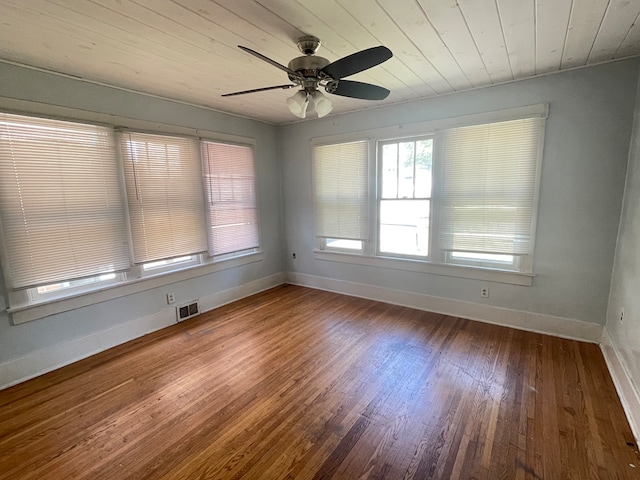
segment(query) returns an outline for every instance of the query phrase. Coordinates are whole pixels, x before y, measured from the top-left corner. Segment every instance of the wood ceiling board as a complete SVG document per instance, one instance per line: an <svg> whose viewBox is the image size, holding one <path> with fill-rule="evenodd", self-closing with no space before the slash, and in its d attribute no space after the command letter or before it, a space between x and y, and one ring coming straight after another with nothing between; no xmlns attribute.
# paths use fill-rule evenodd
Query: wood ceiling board
<svg viewBox="0 0 640 480"><path fill-rule="evenodd" d="M313 0L299 0L314 16L326 23L331 22L333 30L344 32L350 32L350 40L355 52L380 45L379 41L365 29L352 15L333 0L327 0L320 2ZM409 86L393 74L393 70L388 67L391 59L367 71L371 82L395 92L400 92L400 99L405 100L412 98L416 94L405 89ZM322 45L318 55L323 56ZM328 60L333 61L338 58Z"/></svg>
<svg viewBox="0 0 640 480"><path fill-rule="evenodd" d="M406 77L409 84L414 90L425 96L430 96L440 93L448 93L453 91L452 87L446 81L424 58L407 37L394 23L377 3L373 4L368 0L337 0L341 5L354 16L358 18L363 27L367 29L384 45L390 47L394 54L394 58L401 62L405 69L401 74Z"/></svg>
<svg viewBox="0 0 640 480"><path fill-rule="evenodd" d="M443 41L463 71L465 76L474 87L482 86L491 84L491 80L475 43L468 29L460 10L457 6L456 0L418 0L432 25L435 27Z"/></svg>
<svg viewBox="0 0 640 480"><path fill-rule="evenodd" d="M628 0L612 0L608 6L588 59L588 63L596 63L609 60L614 59L629 32L640 14L640 1L632 2Z"/></svg>
<svg viewBox="0 0 640 480"><path fill-rule="evenodd" d="M107 23L101 23L101 32L91 31L84 27L92 20L70 10L59 10L67 15L63 19L46 16L46 4L41 1L41 14L23 7L21 14L23 18L33 17L28 20L33 25L38 25L40 34L37 38L45 38L50 48L30 48L39 52L45 57L30 59L29 63L117 86L121 86L194 103L207 104L207 99L198 96L209 89L201 88L200 82L215 77L208 63L210 53L192 48L182 54L164 47L158 42L151 47L147 36L132 37L122 30L111 26ZM15 35L20 38L23 47L35 38L20 29ZM160 90L155 85L159 79L164 84ZM193 56L199 52L203 55L200 59ZM185 56L186 52L191 52L191 58ZM128 23L123 19L122 26ZM100 12L107 16L109 12Z"/></svg>
<svg viewBox="0 0 640 480"><path fill-rule="evenodd" d="M621 58L638 55L637 51L640 51L640 15L636 20L631 28L627 34L621 45L616 53L616 58Z"/></svg>
<svg viewBox="0 0 640 480"><path fill-rule="evenodd" d="M588 58L593 46L609 2L609 0L589 0L588 2L578 1L573 2L562 62L562 68L569 68L586 65Z"/></svg>
<svg viewBox="0 0 640 480"><path fill-rule="evenodd" d="M159 2L155 0L136 0L140 4L149 9L155 8L158 13L165 18L173 20L173 29L177 29L179 24L184 29L192 30L210 39L211 45L222 45L229 56L228 60L244 64L238 61L240 51L236 48L238 44L247 43L244 37L231 30L232 26L226 25L222 22L218 23L208 16L193 11L180 4L172 2ZM271 42L270 45L275 47L272 51L264 45L256 43L247 46L251 48L262 48L262 53L280 63L287 63L286 45L280 42ZM228 23L236 26L238 31L244 28L251 28L251 25L243 20L238 15L229 14L226 19ZM225 8L220 10L227 12Z"/></svg>
<svg viewBox="0 0 640 480"><path fill-rule="evenodd" d="M241 3L236 0L215 0L216 3L232 11L236 11L249 23L258 29L274 37L279 39L284 43L288 42L294 44L296 39L308 33L300 30L283 19L276 13L263 6L259 1L244 1Z"/></svg>
<svg viewBox="0 0 640 480"><path fill-rule="evenodd" d="M119 45L111 43L108 39L95 37L96 42L88 38L80 31L68 24L64 24L64 29L52 29L51 25L55 23L48 19L45 23L40 22L38 15L31 19L32 24L38 27L40 34L37 38L32 35L25 35L24 29L17 26L4 25L3 34L19 40L20 48L39 53L31 57L18 56L15 60L69 74L122 86L117 80L133 80L144 71L155 71L160 74L159 69L163 67L161 59L152 56L146 57L131 55ZM114 72L113 68L123 67L118 72ZM0 5L0 15L2 15L4 7ZM5 58L11 57L10 52L6 52ZM186 72L191 68L184 64ZM65 34L59 33L64 30ZM99 58L99 62L94 61Z"/></svg>
<svg viewBox="0 0 640 480"><path fill-rule="evenodd" d="M535 26L535 4L530 0L497 0L499 14L512 73L515 79L535 75L536 68L535 37L536 33Z"/></svg>
<svg viewBox="0 0 640 480"><path fill-rule="evenodd" d="M209 0L175 0L178 5L216 26L215 31L216 42L217 40L236 48L238 44L254 49L259 49L261 53L269 57L274 56L281 59L285 65L291 55L292 50L297 51L295 44L288 39L274 36L270 33L260 29L239 15ZM192 18L185 19L186 24L192 24Z"/></svg>
<svg viewBox="0 0 640 480"><path fill-rule="evenodd" d="M67 23L75 28L82 29L87 36L93 35L107 39L115 44L122 43L121 49L128 52L131 48L133 55L147 57L151 55L193 68L203 67L199 63L211 57L212 51L201 47L207 44L201 40L197 42L185 42L180 38L168 32L173 32L178 25L174 22L169 29L166 24L156 27L139 20L149 18L148 12L131 17L90 2L73 3L71 8L62 7L64 14L57 18L60 22ZM52 3L39 0L32 0L29 5L37 8L39 12L55 15L55 11L46 7ZM233 61L233 48L220 45L214 54L222 56L228 60ZM100 21L101 31L89 31L83 26L94 23ZM151 18L163 18L157 15ZM238 67L244 67L239 62Z"/></svg>
<svg viewBox="0 0 640 480"><path fill-rule="evenodd" d="M401 9L394 8L398 0L379 0L380 4L389 16L402 30L424 57L455 91L469 89L472 85L431 23L420 5L416 3Z"/></svg>
<svg viewBox="0 0 640 480"><path fill-rule="evenodd" d="M349 78L387 87L392 91L385 101L371 102L333 96L335 114L423 98L603 61L640 55L640 0L397 0L165 0L1 0L0 59L36 67L123 88L148 93L274 123L297 121L283 103L292 92L284 90L224 98L220 94L288 83L285 73L237 48L237 44L247 46L284 65L299 54L294 41L303 34L314 34L324 42L319 53L330 62L375 45L385 45L395 54L389 61Z"/></svg>
<svg viewBox="0 0 640 480"><path fill-rule="evenodd" d="M508 81L513 79L513 75L506 50L505 41L495 0L459 0L459 7L472 34L489 75L493 83Z"/></svg>
<svg viewBox="0 0 640 480"><path fill-rule="evenodd" d="M569 21L571 16L572 0L537 0L536 7L536 31L535 42L536 62L536 73L546 73L560 70L564 51Z"/></svg>

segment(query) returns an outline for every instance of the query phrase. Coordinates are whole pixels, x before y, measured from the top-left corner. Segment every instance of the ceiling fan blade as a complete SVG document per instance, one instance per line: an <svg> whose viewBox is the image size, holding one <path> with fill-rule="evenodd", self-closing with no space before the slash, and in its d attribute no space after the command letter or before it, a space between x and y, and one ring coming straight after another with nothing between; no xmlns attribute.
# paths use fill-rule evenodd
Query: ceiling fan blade
<svg viewBox="0 0 640 480"><path fill-rule="evenodd" d="M249 90L230 93L221 95L222 97L226 97L258 92L277 89L287 89L297 86L293 84L286 84L282 85L253 89Z"/></svg>
<svg viewBox="0 0 640 480"><path fill-rule="evenodd" d="M335 87L330 83L326 88L327 92L337 95L359 99L376 100L383 100L389 95L390 91L387 89L376 85L354 81L344 80L339 80Z"/></svg>
<svg viewBox="0 0 640 480"><path fill-rule="evenodd" d="M262 60L283 71L295 77L301 76L296 72L281 64L253 50L244 46L238 45L239 48L248 53Z"/></svg>
<svg viewBox="0 0 640 480"><path fill-rule="evenodd" d="M363 50L334 61L321 70L335 80L340 79L373 67L387 60L393 56L392 52L386 47L382 46L378 46Z"/></svg>

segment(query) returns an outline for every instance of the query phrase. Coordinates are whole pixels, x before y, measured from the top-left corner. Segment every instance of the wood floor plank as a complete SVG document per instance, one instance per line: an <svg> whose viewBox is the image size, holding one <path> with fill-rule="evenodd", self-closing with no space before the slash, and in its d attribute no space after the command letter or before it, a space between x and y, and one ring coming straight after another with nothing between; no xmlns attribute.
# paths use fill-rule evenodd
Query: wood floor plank
<svg viewBox="0 0 640 480"><path fill-rule="evenodd" d="M57 479L125 480L248 479L513 479L639 479L640 456L598 346L290 285L285 285L225 306L0 392L0 480Z"/></svg>

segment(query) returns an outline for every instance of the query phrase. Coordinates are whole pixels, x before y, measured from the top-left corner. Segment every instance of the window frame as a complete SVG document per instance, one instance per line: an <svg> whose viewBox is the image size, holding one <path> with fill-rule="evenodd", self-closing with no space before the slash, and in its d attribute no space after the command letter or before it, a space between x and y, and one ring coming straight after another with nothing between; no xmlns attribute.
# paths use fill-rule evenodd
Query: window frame
<svg viewBox="0 0 640 480"><path fill-rule="evenodd" d="M536 225L545 130L544 122L548 116L548 103L509 109L395 126L360 132L312 139L311 145L335 144L368 139L370 143L370 152L375 152L375 160L370 160L370 198L369 203L371 231L376 232L370 241L364 242L361 252L327 247L326 242L316 241L314 248L314 259L321 260L375 266L447 276L485 280L510 284L529 286L533 284L533 254L535 249ZM442 155L441 148L443 131L451 128L516 120L530 117L543 118L536 167L532 221L532 233L530 249L527 255L514 257L513 268L507 268L500 262L465 260L452 261L450 252L442 251L439 242L440 205L442 178ZM380 143L398 142L407 139L430 137L434 138L433 151L431 205L428 258L391 255L379 251L379 220L378 193L381 188L379 148Z"/></svg>
<svg viewBox="0 0 640 480"><path fill-rule="evenodd" d="M66 288L52 292L38 293L37 289L43 285L28 288L12 289L11 273L8 267L8 255L4 242L0 247L0 257L8 303L6 310L11 316L12 324L19 324L51 315L173 283L263 260L262 243L263 238L260 217L259 172L255 154L257 142L252 138L151 122L92 112L77 111L49 105L43 112L41 105L34 105L29 102L9 102L10 109L0 100L0 112L18 115L106 127L113 130L116 137L122 130L127 131L196 139L199 145L202 141L248 146L254 150L254 173L258 230L258 247L213 257L203 254L195 254L192 261L178 263L174 266L163 266L156 269L144 269L143 264L135 265L130 251L131 268L127 271L114 271L115 278ZM117 168L120 173L118 196L127 204L122 160L116 139ZM128 212L126 212L126 229L130 231ZM105 275L101 272L95 278ZM201 168L198 173L202 179Z"/></svg>
<svg viewBox="0 0 640 480"><path fill-rule="evenodd" d="M376 252L376 256L393 258L410 259L421 261L427 261L431 258L432 232L433 194L433 154L435 147L435 135L431 134L416 136L394 139L380 140L376 142L376 188L375 195L377 204L376 209L376 216L375 229L376 235L374 251ZM404 199L396 198L395 200L422 201L429 201L428 243L427 255L415 255L384 251L380 248L382 243L381 236L381 216L382 202L385 200L389 201L395 199L387 198L383 198L383 164L382 151L385 145L396 144L411 142L416 143L423 140L432 140L432 146L431 192L429 197L415 198L415 162L414 165L414 176L413 180L414 194L413 198Z"/></svg>

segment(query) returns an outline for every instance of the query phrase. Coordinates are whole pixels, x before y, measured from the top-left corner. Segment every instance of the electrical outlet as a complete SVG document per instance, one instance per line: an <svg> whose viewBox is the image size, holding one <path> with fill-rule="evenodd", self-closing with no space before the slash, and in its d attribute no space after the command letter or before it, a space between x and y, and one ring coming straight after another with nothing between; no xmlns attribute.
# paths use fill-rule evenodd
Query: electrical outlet
<svg viewBox="0 0 640 480"><path fill-rule="evenodd" d="M481 289L480 296L483 298L489 298L489 287L486 286L482 286Z"/></svg>
<svg viewBox="0 0 640 480"><path fill-rule="evenodd" d="M174 293L167 293L166 296L167 304L171 304L175 303L175 297Z"/></svg>
<svg viewBox="0 0 640 480"><path fill-rule="evenodd" d="M624 308L621 308L619 318L620 322L623 322L624 318Z"/></svg>

